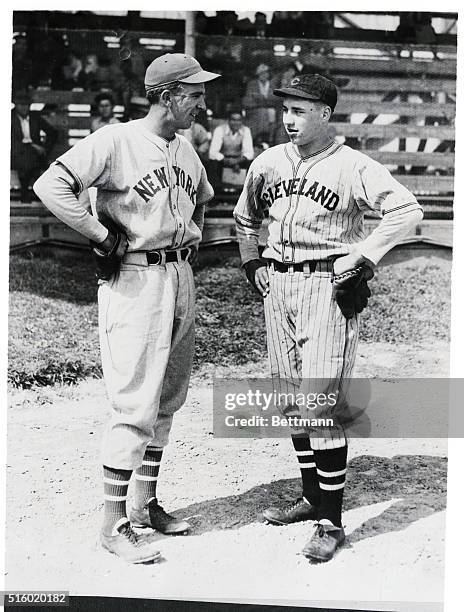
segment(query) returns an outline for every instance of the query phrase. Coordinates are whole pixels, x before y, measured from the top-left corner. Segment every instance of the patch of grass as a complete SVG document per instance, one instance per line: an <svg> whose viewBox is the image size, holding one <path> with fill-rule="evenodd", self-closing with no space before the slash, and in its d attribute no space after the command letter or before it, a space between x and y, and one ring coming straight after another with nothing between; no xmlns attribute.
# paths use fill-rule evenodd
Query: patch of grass
<svg viewBox="0 0 464 612"><path fill-rule="evenodd" d="M9 359L9 380L12 385L24 388L34 385L49 385L57 382L72 383L84 376L101 376L96 298L97 284L90 259L84 256L70 260L46 257L26 258L12 255L10 269ZM381 268L371 284L373 296L363 316L361 339L365 341L414 343L434 339L446 340L449 336L450 304L450 262L437 260L433 263L414 261ZM206 363L217 365L237 365L261 360L266 354L265 328L262 302L246 281L234 258L227 262L207 266L196 271L197 300L197 336L194 370Z"/></svg>
<svg viewBox="0 0 464 612"><path fill-rule="evenodd" d="M451 262L435 259L433 263L422 260L414 260L380 268L376 276L370 283L372 294L368 307L362 314L362 324L360 330L360 339L368 342L413 343L431 339L449 340L450 334L451 300Z"/></svg>

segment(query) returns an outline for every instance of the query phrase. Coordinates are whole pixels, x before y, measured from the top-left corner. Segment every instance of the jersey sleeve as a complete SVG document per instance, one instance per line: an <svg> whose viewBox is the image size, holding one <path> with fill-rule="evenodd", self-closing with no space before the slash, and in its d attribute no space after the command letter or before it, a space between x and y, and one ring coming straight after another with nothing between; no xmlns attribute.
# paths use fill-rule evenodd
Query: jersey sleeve
<svg viewBox="0 0 464 612"><path fill-rule="evenodd" d="M199 162L201 165L201 170L200 179L197 190L197 205L202 205L207 203L213 198L214 194L214 190L208 180L204 166Z"/></svg>
<svg viewBox="0 0 464 612"><path fill-rule="evenodd" d="M55 161L66 167L76 181L79 193L91 186L102 187L106 185L111 175L111 161L114 147L113 143L112 126L108 126L97 131L91 134L77 143L70 149Z"/></svg>
<svg viewBox="0 0 464 612"><path fill-rule="evenodd" d="M234 216L236 224L236 230L242 264L259 257L259 234L263 219L266 206L262 196L263 187L265 183L265 172L260 163L260 160L255 160L250 166L248 171L243 189L237 204L234 210Z"/></svg>
<svg viewBox="0 0 464 612"><path fill-rule="evenodd" d="M384 166L364 155L358 161L354 174L353 195L356 203L361 210L371 210L379 213L383 216L390 213L408 212L415 209L421 210L421 207L412 193L405 187L398 182Z"/></svg>
<svg viewBox="0 0 464 612"><path fill-rule="evenodd" d="M357 250L374 264L378 263L383 256L397 244L408 236L422 219L423 211L413 194L396 180L385 167L363 155L355 172L353 187L355 201L361 210L373 210L380 213L382 218L379 224L366 239L357 244Z"/></svg>
<svg viewBox="0 0 464 612"><path fill-rule="evenodd" d="M263 187L265 183L264 169L262 168L259 160L255 160L250 166L246 176L245 183L237 204L234 209L234 217L237 224L241 226L253 229L260 229L264 217L265 205L262 195Z"/></svg>

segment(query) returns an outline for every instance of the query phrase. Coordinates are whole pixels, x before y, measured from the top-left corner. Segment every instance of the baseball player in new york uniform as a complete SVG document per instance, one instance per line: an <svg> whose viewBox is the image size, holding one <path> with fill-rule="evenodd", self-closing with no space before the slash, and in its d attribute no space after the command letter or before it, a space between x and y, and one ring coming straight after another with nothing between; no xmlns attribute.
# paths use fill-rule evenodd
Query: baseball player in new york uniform
<svg viewBox="0 0 464 612"><path fill-rule="evenodd" d="M334 141L328 124L337 102L337 89L332 81L320 75L299 75L286 87L273 92L283 99L283 120L290 142L273 147L261 154L251 164L243 191L234 211L242 260L249 280L263 294L271 374L281 389L297 388L315 391L335 390L352 375L358 339L358 313L367 302L366 294L360 307L348 307L334 292L334 280L343 279L361 270L368 280L372 275L372 267L422 219L422 209L412 194L392 177L385 168L362 153ZM345 538L341 515L347 463L347 443L342 423L334 418L334 425L316 428L295 426L291 433L302 477L302 496L288 508L269 508L263 513L268 522L283 525L303 520L317 520L315 532L302 551L311 560L328 561ZM382 220L374 231L366 237L363 225L364 213L370 210L381 212ZM258 235L266 210L269 214L269 235L262 259L258 252ZM288 405L283 409L286 415L307 416L296 406Z"/></svg>
<svg viewBox="0 0 464 612"><path fill-rule="evenodd" d="M203 70L195 58L182 54L166 54L154 60L146 70L145 85L150 107L147 117L123 124L110 125L85 138L58 159L33 187L44 203L58 218L94 242L101 257L115 258L115 251L122 253L119 270L100 283L98 294L100 343L103 373L112 409L112 417L105 434L102 451L105 509L100 541L107 550L135 563L157 559L160 555L151 536L136 534L131 526L147 526L167 534L187 532L189 524L166 513L156 499L156 487L163 448L167 444L174 413L182 406L186 398L194 349L194 284L190 260L195 254L201 237L205 204L214 195L204 169L192 146L176 130L189 128L198 112L205 109L205 83L220 76ZM78 195L91 186L97 187L96 218L79 204ZM128 519L126 504L129 481L135 471L135 502Z"/></svg>

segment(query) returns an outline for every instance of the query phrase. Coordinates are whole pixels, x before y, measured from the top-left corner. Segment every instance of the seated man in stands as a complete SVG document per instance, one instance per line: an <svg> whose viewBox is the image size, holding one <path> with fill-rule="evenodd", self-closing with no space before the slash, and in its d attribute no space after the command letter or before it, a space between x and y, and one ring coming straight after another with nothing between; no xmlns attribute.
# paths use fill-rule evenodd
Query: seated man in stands
<svg viewBox="0 0 464 612"><path fill-rule="evenodd" d="M95 98L94 102L97 110L98 116L94 117L91 122L91 132L94 132L103 127L110 124L119 123L119 120L113 115L114 105L114 101L112 97L109 93L100 93Z"/></svg>
<svg viewBox="0 0 464 612"><path fill-rule="evenodd" d="M40 112L30 110L31 99L27 93L17 93L14 97L15 106L11 113L11 169L17 172L21 190L21 200L25 203L31 203L31 195L29 188L48 166L47 157L55 143L57 138L57 130L53 127L41 116ZM45 136L45 141L41 140L41 131Z"/></svg>
<svg viewBox="0 0 464 612"><path fill-rule="evenodd" d="M218 126L214 130L209 152L209 178L214 187L224 183L242 185L245 173L254 157L253 141L250 129L243 125L242 114L237 108L229 111L227 123Z"/></svg>

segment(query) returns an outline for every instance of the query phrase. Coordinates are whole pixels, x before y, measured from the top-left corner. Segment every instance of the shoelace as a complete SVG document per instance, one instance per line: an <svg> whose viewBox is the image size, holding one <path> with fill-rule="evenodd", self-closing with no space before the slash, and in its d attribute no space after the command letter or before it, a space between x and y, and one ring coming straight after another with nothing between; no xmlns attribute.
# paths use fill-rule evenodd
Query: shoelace
<svg viewBox="0 0 464 612"><path fill-rule="evenodd" d="M130 543L136 545L139 543L138 536L134 530L132 528L128 522L127 524L122 527L119 532L122 535L128 539Z"/></svg>
<svg viewBox="0 0 464 612"><path fill-rule="evenodd" d="M319 524L316 527L315 533L314 535L321 538L325 537L326 533L324 529L323 525Z"/></svg>
<svg viewBox="0 0 464 612"><path fill-rule="evenodd" d="M291 512L304 502L303 498L301 497L294 502L287 512Z"/></svg>

